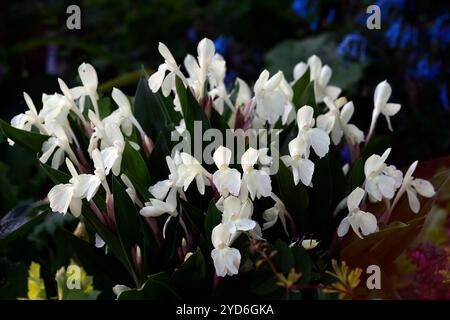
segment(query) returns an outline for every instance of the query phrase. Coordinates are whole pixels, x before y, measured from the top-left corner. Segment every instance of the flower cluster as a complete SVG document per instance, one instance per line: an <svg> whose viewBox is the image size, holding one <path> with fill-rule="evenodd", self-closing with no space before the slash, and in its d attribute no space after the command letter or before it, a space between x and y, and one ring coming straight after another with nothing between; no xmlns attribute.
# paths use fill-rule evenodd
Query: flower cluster
<svg viewBox="0 0 450 320"><path fill-rule="evenodd" d="M102 223L115 233L118 206L114 205L117 195L112 192L109 183L120 177L133 204L151 225L162 216L167 215L162 232L164 240L171 220L182 225L190 247L192 237L182 216L184 202L190 203L189 193L195 179L195 187L200 195L215 194L214 203L220 214L220 222L214 225L209 235L212 245L211 257L218 277L238 274L241 264L241 251L233 246L236 239L243 235L251 239L264 240L263 232L280 222L286 234L290 237L286 223L295 224L278 190L273 183L275 173L268 169L281 151L281 163L288 171L295 187L314 189L313 180L317 161L327 156L333 148L346 144L351 151L353 163L360 158L360 146L372 137L379 115L384 115L391 130L391 117L400 111L400 104L389 102L392 89L386 80L375 88L372 122L367 135L350 121L355 110L354 104L341 95L342 89L329 84L333 71L316 56L296 65L293 71L294 81L290 84L281 71L272 75L264 69L252 88L243 80L238 78L234 89L229 91L225 84L226 64L211 40L205 38L197 46L197 57L188 54L184 60L185 75L169 49L160 42L158 49L165 61L148 79L148 89L171 102L180 121L172 130L182 134L188 131L193 117L186 105L186 96L190 95L205 118L216 114L231 131L244 128L281 128L281 133L289 131L288 152L276 150L269 144L254 148L247 145L240 156L232 149L222 145L213 150L214 168L205 165L188 152L176 150L165 157L169 174L166 178L143 186L138 183L140 176L129 177L123 159L128 147L150 159L154 150L153 140L146 134L147 130L135 116L130 100L121 90L113 88L111 96L117 107L106 116L99 100L97 74L91 65L83 63L78 70L82 85L71 89L59 78L59 83L62 94L44 95L39 113L28 95L24 94L29 111L12 118L11 125L17 129L35 132L47 137L41 146L39 160L44 164L49 162L56 171L64 162L70 175L66 183L57 184L48 194L51 210L63 213L70 212L78 218L83 211L83 202L87 203ZM349 214L341 221L337 231L339 237L346 235L350 227L360 237L379 231L378 221L388 223L392 210L406 192L413 213L420 212L419 195L431 198L435 192L430 182L412 177L418 162L413 163L404 176L401 171L386 162L391 149L387 149L381 156L375 154L365 159L363 183L352 190L337 208L347 205ZM386 210L380 218L365 210L366 198L372 202L385 202ZM129 252L137 270L142 271L142 253L139 245L134 243ZM308 250L318 246L319 240L302 238L302 247ZM274 205L266 209L255 211L255 204L265 198ZM298 90L310 91L310 100L300 103ZM98 244L108 243L107 239L99 239ZM258 221L264 221L261 227Z"/></svg>

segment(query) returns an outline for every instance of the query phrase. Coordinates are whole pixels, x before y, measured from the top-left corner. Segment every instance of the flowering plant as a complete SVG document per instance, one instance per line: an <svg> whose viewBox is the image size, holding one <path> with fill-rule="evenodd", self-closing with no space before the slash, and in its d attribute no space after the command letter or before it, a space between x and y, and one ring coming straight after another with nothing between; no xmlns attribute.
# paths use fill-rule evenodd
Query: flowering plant
<svg viewBox="0 0 450 320"><path fill-rule="evenodd" d="M360 285L361 268L349 272L349 267L367 267L353 258L363 256L382 267L386 257L393 259L403 251L421 226L429 203L424 206L422 198L433 198L436 189L429 181L414 177L417 161L404 173L388 162L390 147L381 154L372 154L376 124L382 114L392 131L391 118L401 110L400 104L390 102L391 87L387 81L380 82L375 90L372 121L367 135L350 121L356 106L341 95L341 89L330 84L332 70L315 55L293 68L293 79L290 83L281 71L272 75L265 69L252 87L239 77L231 90L225 86L226 62L215 50L213 42L205 38L197 45L197 57L188 54L184 60L184 72L167 47L160 42L158 49L165 60L150 77L143 71L134 98L130 100L121 90L114 88L111 93L99 92L97 73L91 64L83 63L78 70L81 85L70 89L63 80L57 79L61 92L42 96L42 107L38 109L26 92L24 97L29 110L14 117L10 125L0 120L1 127L11 144L21 144L37 155L41 166L55 184L33 218L2 235L2 241L12 236L41 216L52 213L71 214L79 219L75 234L69 238L76 252L76 259L94 279L97 290L113 290L119 299L162 298L188 298L194 292L200 297L267 297L276 298L327 297L330 293L342 298L370 295ZM401 222L395 220L398 206L406 197L411 209ZM350 151L351 161L342 167L338 154L344 148ZM239 283L240 293L233 289L233 283ZM333 258L344 260L340 266Z"/></svg>

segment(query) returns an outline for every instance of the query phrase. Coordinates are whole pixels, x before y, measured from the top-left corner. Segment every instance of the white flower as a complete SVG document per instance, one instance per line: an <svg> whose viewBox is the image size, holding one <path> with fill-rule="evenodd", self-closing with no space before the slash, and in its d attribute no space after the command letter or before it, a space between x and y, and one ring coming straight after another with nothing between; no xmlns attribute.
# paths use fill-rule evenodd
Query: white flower
<svg viewBox="0 0 450 320"><path fill-rule="evenodd" d="M157 199L150 199L150 202L145 202L145 207L140 210L140 214L146 217L157 217L162 215L166 213L174 217L178 216L177 207L177 200L176 198L177 194L177 190L173 187L168 193L167 197L165 201Z"/></svg>
<svg viewBox="0 0 450 320"><path fill-rule="evenodd" d="M177 170L178 174L178 179L176 183L178 187L184 187L184 191L187 190L191 182L195 179L197 187L199 193L203 195L205 191L205 186L210 184L208 179L210 175L195 158L190 155L183 152L180 154L181 162L178 166Z"/></svg>
<svg viewBox="0 0 450 320"><path fill-rule="evenodd" d="M223 210L222 223L230 230L231 235L239 231L249 231L255 228L256 222L250 219L252 215L253 211L253 205L251 201L247 198L243 203L239 198L232 196L228 196L223 202Z"/></svg>
<svg viewBox="0 0 450 320"><path fill-rule="evenodd" d="M288 155L281 157L282 160L287 167L291 167L292 169L294 179L294 183L296 186L300 180L304 185L309 186L311 182L314 170L314 163L305 157L308 146L304 139L300 137L296 137L295 139L291 140L288 146L290 155Z"/></svg>
<svg viewBox="0 0 450 320"><path fill-rule="evenodd" d="M280 71L274 75L269 80L269 72L265 69L260 75L254 86L256 109L257 116L262 119L269 122L269 124L274 125L278 120L281 117L285 114L285 106L289 104L289 101L281 86L283 79L284 81L283 73Z"/></svg>
<svg viewBox="0 0 450 320"><path fill-rule="evenodd" d="M318 128L314 128L315 121L313 117L314 113L314 109L310 106L305 105L298 110L297 115L297 122L299 130L298 136L302 138L307 144L305 152L305 157L309 157L309 150L311 146L315 152L319 157L323 157L328 153L329 149L330 140L328 134L323 130Z"/></svg>
<svg viewBox="0 0 450 320"><path fill-rule="evenodd" d="M111 115L102 120L99 119L95 113L89 110L88 115L89 119L94 125L94 132L91 136L88 149L89 152L98 147L98 143L100 140L100 149L102 150L108 147L113 147L117 148L118 155L120 155L120 160L125 146L125 142L124 137L120 129L120 122L116 121L116 119L111 117Z"/></svg>
<svg viewBox="0 0 450 320"><path fill-rule="evenodd" d="M418 213L420 210L420 203L417 194L427 198L433 197L436 193L433 186L429 181L422 179L415 178L412 176L416 168L418 161L414 161L408 169L404 177L403 182L397 195L394 201L392 208L394 207L405 192L407 193L408 201L411 209L414 213Z"/></svg>
<svg viewBox="0 0 450 320"><path fill-rule="evenodd" d="M394 166L387 166L385 162L390 153L391 148L388 148L381 156L374 154L367 159L364 166L364 171L366 179L364 186L365 190L369 193L371 200L380 201L384 198L389 199L393 198L396 190L400 187L402 179L401 171L397 170Z"/></svg>
<svg viewBox="0 0 450 320"><path fill-rule="evenodd" d="M368 235L377 231L378 229L377 220L375 216L371 213L360 210L359 206L365 194L364 190L358 187L348 196L347 201L347 205L349 212L348 216L343 219L340 224L337 231L338 236L341 237L345 236L348 232L350 225L359 238L363 238L361 234Z"/></svg>
<svg viewBox="0 0 450 320"><path fill-rule="evenodd" d="M124 174L121 174L120 177L123 182L127 188L126 187L126 191L129 196L133 202L134 203L136 203L139 207L143 207L143 205L139 199L135 188L128 176Z"/></svg>
<svg viewBox="0 0 450 320"><path fill-rule="evenodd" d="M385 80L377 85L374 95L374 108L373 110L371 124L368 136L371 136L375 128L377 120L380 114L384 115L388 124L389 130L393 131L390 120L390 117L393 116L399 112L401 108L401 104L393 103L387 103L392 93L391 85Z"/></svg>
<svg viewBox="0 0 450 320"><path fill-rule="evenodd" d="M149 78L148 83L151 90L156 93L161 87L164 96L167 97L175 86L175 75L185 82L185 78L181 72L178 65L170 51L165 44L160 42L158 46L158 50L165 60L164 63L159 66L158 71L152 74ZM168 73L166 77L166 72Z"/></svg>
<svg viewBox="0 0 450 320"><path fill-rule="evenodd" d="M327 64L322 67L322 63L319 57L313 54L308 60L308 64L310 68L310 80L314 81L314 85L315 99L318 104L323 101L324 97L330 97L333 101L338 97L341 92L341 89L335 86L329 86L328 84L331 78L332 74L332 70Z"/></svg>
<svg viewBox="0 0 450 320"><path fill-rule="evenodd" d="M270 196L272 188L271 187L271 180L269 174L262 170L258 170L254 169L254 166L257 162L260 154L259 151L253 148L249 148L242 156L241 160L241 164L243 171L241 186L241 193L240 195L242 199L247 199L249 191L251 199ZM267 153L267 149L265 152Z"/></svg>
<svg viewBox="0 0 450 320"><path fill-rule="evenodd" d="M291 220L292 219L283 202L272 192L271 197L275 202L274 206L268 209L263 212L263 218L266 222L263 225L263 230L268 229L275 225L279 218L284 230L287 235L288 235L286 224L286 216Z"/></svg>
<svg viewBox="0 0 450 320"><path fill-rule="evenodd" d="M51 209L55 212L66 213L69 208L71 213L77 218L81 213L82 203L82 199L89 201L94 197L101 183L101 182L98 176L89 174L84 174L78 175L77 171L70 160L66 159L66 164L72 176L72 177L67 184L60 184L53 187L49 192L48 197Z"/></svg>
<svg viewBox="0 0 450 320"><path fill-rule="evenodd" d="M223 277L227 275L231 276L232 275L238 274L240 264L241 256L240 251L234 248L229 248L236 235L232 235L227 227L226 228L223 224L219 224L213 229L211 238L215 249L212 250L211 254L214 264L217 276Z"/></svg>
<svg viewBox="0 0 450 320"><path fill-rule="evenodd" d="M86 123L86 121L82 113L79 108L76 104L74 100L75 100L75 98L72 92L68 87L67 85L62 79L58 78L58 82L60 87L60 89L63 94L67 99L70 105L70 109L75 113L82 122L84 126Z"/></svg>
<svg viewBox="0 0 450 320"><path fill-rule="evenodd" d="M346 102L346 98L341 98L333 102L329 97L325 97L323 100L327 106L329 111L323 115L319 115L317 119L317 127L322 129L329 133L334 144L338 146L344 134L349 143L353 145L361 143L364 139L364 133L354 125L349 123L350 120L354 112L354 107L353 102Z"/></svg>
<svg viewBox="0 0 450 320"><path fill-rule="evenodd" d="M225 197L230 193L235 196L238 196L239 194L241 183L241 176L240 172L235 169L229 168L230 163L232 154L231 150L225 147L221 146L214 151L213 157L214 161L218 169L213 175L213 182L217 189L220 194Z"/></svg>

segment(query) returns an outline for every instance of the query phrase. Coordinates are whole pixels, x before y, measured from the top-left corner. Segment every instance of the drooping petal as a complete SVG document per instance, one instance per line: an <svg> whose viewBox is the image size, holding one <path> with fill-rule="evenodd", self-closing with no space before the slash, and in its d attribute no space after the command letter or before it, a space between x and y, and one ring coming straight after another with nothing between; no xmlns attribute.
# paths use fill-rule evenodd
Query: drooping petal
<svg viewBox="0 0 450 320"><path fill-rule="evenodd" d="M313 129L308 130L308 135L310 143L313 149L317 155L321 158L325 156L328 152L329 151L330 139L327 133L324 131L320 129L316 128L311 128Z"/></svg>
<svg viewBox="0 0 450 320"><path fill-rule="evenodd" d="M252 168L256 163L258 159L258 155L259 155L257 150L253 148L250 148L242 155L241 160L241 165L245 173L246 169Z"/></svg>
<svg viewBox="0 0 450 320"><path fill-rule="evenodd" d="M345 217L341 222L337 230L337 234L340 238L341 237L345 236L348 232L350 224L348 220L350 219L347 217Z"/></svg>
<svg viewBox="0 0 450 320"><path fill-rule="evenodd" d="M372 214L368 212L359 211L358 216L358 220L361 231L363 235L368 235L377 231L378 228L377 221L376 217Z"/></svg>
<svg viewBox="0 0 450 320"><path fill-rule="evenodd" d="M169 191L172 186L172 182L169 180L163 180L165 181L160 181L158 182L154 185L149 187L149 191L156 199L163 200L167 195Z"/></svg>
<svg viewBox="0 0 450 320"><path fill-rule="evenodd" d="M311 183L312 178L314 171L314 163L308 159L300 159L298 162L298 172L299 178L301 181L305 186L309 186Z"/></svg>
<svg viewBox="0 0 450 320"><path fill-rule="evenodd" d="M416 191L411 188L407 188L407 195L409 203L411 209L414 213L418 213L420 209L420 204Z"/></svg>
<svg viewBox="0 0 450 320"><path fill-rule="evenodd" d="M314 114L314 110L311 106L305 105L298 110L297 115L297 122L299 129L300 130L305 127L312 127L314 122L313 116Z"/></svg>
<svg viewBox="0 0 450 320"><path fill-rule="evenodd" d="M374 102L375 108L379 109L381 111L382 108L384 104L386 104L390 97L392 93L392 91L391 87L388 82L385 79L384 81L378 84L375 90L374 97Z"/></svg>
<svg viewBox="0 0 450 320"><path fill-rule="evenodd" d="M345 124L348 123L352 116L354 112L354 105L352 101L346 103L342 109L341 114L341 118L342 120Z"/></svg>
<svg viewBox="0 0 450 320"><path fill-rule="evenodd" d="M155 72L149 77L148 84L152 92L156 93L160 88L164 79L166 72L166 68L160 66L158 69L159 70Z"/></svg>

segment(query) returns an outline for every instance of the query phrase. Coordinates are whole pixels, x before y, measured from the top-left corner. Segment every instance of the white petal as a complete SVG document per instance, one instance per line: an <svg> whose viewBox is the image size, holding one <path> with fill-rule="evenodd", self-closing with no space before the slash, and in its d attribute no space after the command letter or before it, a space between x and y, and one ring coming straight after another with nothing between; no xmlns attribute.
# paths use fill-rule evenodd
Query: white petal
<svg viewBox="0 0 450 320"><path fill-rule="evenodd" d="M88 90L89 95L96 96L96 92L98 84L98 81L97 74L94 68L91 64L85 63L83 63L79 66L78 71L79 75L84 87Z"/></svg>
<svg viewBox="0 0 450 320"><path fill-rule="evenodd" d="M215 49L214 44L210 39L206 38L203 38L199 43L197 49L199 63L201 67L205 67L211 60L215 52Z"/></svg>
<svg viewBox="0 0 450 320"><path fill-rule="evenodd" d="M158 50L163 58L169 62L176 65L176 62L173 56L168 48L164 43L160 42L159 41Z"/></svg>
<svg viewBox="0 0 450 320"><path fill-rule="evenodd" d="M341 237L345 236L348 232L350 224L349 225L348 217L345 217L341 222L337 230L337 234L340 238Z"/></svg>
<svg viewBox="0 0 450 320"><path fill-rule="evenodd" d="M379 109L381 112L381 108L382 110L384 104L386 104L389 99L391 95L392 91L391 87L387 81L385 80L377 85L374 95L374 102L375 108Z"/></svg>
<svg viewBox="0 0 450 320"><path fill-rule="evenodd" d="M352 101L351 101L347 103L346 103L342 109L341 114L341 118L344 123L348 123L352 116L354 112L354 105Z"/></svg>
<svg viewBox="0 0 450 320"><path fill-rule="evenodd" d="M351 212L355 209L360 207L359 206L365 194L365 191L361 188L358 187L350 193L347 199L347 206L350 212Z"/></svg>
<svg viewBox="0 0 450 320"><path fill-rule="evenodd" d="M317 155L321 158L325 156L328 152L329 151L330 139L327 133L324 131L320 129L316 128L311 128L313 129L308 130L308 136L312 147Z"/></svg>
<svg viewBox="0 0 450 320"><path fill-rule="evenodd" d="M312 178L314 171L314 163L308 159L300 159L298 162L298 171L299 177L302 182L305 186L309 186L311 183Z"/></svg>
<svg viewBox="0 0 450 320"><path fill-rule="evenodd" d="M48 197L50 204L51 209L55 212L66 213L70 204L72 200L73 194L73 188L71 184L60 184L53 187L48 194Z"/></svg>
<svg viewBox="0 0 450 320"><path fill-rule="evenodd" d="M417 192L418 193L423 196L428 198L433 196L435 195L435 191L433 186L429 181L422 179L415 179L412 181L412 185Z"/></svg>
<svg viewBox="0 0 450 320"><path fill-rule="evenodd" d="M156 93L159 89L161 86L165 76L166 70L165 68L159 68L158 71L154 72L149 78L148 83L150 88L152 92Z"/></svg>
<svg viewBox="0 0 450 320"><path fill-rule="evenodd" d="M411 209L414 213L418 213L420 209L420 203L416 193L412 188L407 188L407 193L409 204Z"/></svg>
<svg viewBox="0 0 450 320"><path fill-rule="evenodd" d="M368 235L377 231L378 228L377 221L376 217L372 214L368 212L359 211L358 215L358 219L359 225L363 235Z"/></svg>
<svg viewBox="0 0 450 320"><path fill-rule="evenodd" d="M301 63L296 64L293 70L293 74L294 80L295 81L302 77L305 73L307 71L308 65L303 62L299 62Z"/></svg>
<svg viewBox="0 0 450 320"><path fill-rule="evenodd" d="M384 115L389 116L393 116L399 112L401 108L401 104L393 103L387 103L381 111Z"/></svg>
<svg viewBox="0 0 450 320"><path fill-rule="evenodd" d="M314 109L311 106L305 105L298 110L297 115L297 123L300 130L304 127L312 127L314 121L313 117L314 113Z"/></svg>
<svg viewBox="0 0 450 320"><path fill-rule="evenodd" d="M217 148L213 155L213 158L216 165L219 169L224 165L228 166L230 163L232 154L230 149L226 148L227 147L219 146L221 147Z"/></svg>
<svg viewBox="0 0 450 320"><path fill-rule="evenodd" d="M169 190L172 186L172 182L169 180L163 180L165 181L160 181L155 184L148 189L151 194L157 199L162 200L166 197L169 191Z"/></svg>
<svg viewBox="0 0 450 320"><path fill-rule="evenodd" d="M251 168L256 164L258 157L259 154L257 150L253 148L250 148L242 155L241 160L241 165L245 172L246 168Z"/></svg>

